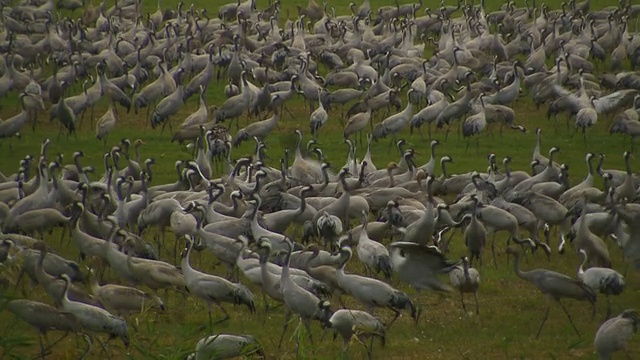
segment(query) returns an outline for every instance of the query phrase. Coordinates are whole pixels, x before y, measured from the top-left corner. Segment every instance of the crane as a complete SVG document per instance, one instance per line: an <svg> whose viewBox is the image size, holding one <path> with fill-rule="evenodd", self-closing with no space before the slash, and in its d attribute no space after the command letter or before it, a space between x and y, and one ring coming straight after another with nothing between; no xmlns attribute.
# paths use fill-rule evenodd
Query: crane
<svg viewBox="0 0 640 360"><path fill-rule="evenodd" d="M193 360L227 359L239 357L245 357L256 354L265 359L265 354L263 349L259 342L253 336L249 335L221 334L217 334L208 336L199 340L196 346L194 353L187 357L186 359Z"/></svg>
<svg viewBox="0 0 640 360"><path fill-rule="evenodd" d="M218 322L229 320L230 316L221 304L223 302L229 302L235 304L243 304L247 306L250 312L255 312L255 304L253 300L253 295L248 288L241 284L235 284L227 280L220 277L200 272L192 268L189 262L190 253L193 247L193 242L190 235L185 235L186 241L186 246L182 254L182 268L186 285L189 291L198 297L206 301L208 305L209 323L211 331L213 331L213 323L211 313L211 305L216 304L221 310L225 317Z"/></svg>
<svg viewBox="0 0 640 360"><path fill-rule="evenodd" d="M46 350L52 347L66 337L69 332L79 333L82 329L79 320L73 313L66 311L62 311L50 305L36 301L24 299L10 300L5 307L12 313L39 331L39 337L41 356L44 360ZM47 332L52 330L64 331L65 335L47 347L45 349L42 337L46 336Z"/></svg>
<svg viewBox="0 0 640 360"><path fill-rule="evenodd" d="M318 320L322 323L326 323L332 314L329 301L321 300L312 293L304 289L295 283L291 277L289 265L290 265L290 258L292 250L292 245L289 238L285 238L286 255L280 279L280 286L284 299L287 310L285 317L283 329L278 346L280 347L292 315L294 313L299 316L307 331L311 342L312 340L310 325L310 320L314 319ZM299 351L299 336L296 339L296 347Z"/></svg>
<svg viewBox="0 0 640 360"><path fill-rule="evenodd" d="M343 339L343 352L346 352L354 335L358 341L365 345L369 359L373 359L372 349L374 337L380 337L383 347L386 340L386 327L379 319L368 313L362 310L340 309L335 312L329 320L327 326L337 332ZM371 344L367 347L364 343L365 338L371 338Z"/></svg>
<svg viewBox="0 0 640 360"><path fill-rule="evenodd" d="M476 305L476 314L479 314L479 308L477 296L477 291L480 284L480 276L478 271L474 268L469 268L469 259L464 255L461 259L462 266L457 266L449 273L451 285L459 291L461 299L461 303L464 311L466 312L466 307L464 301L464 293L473 293Z"/></svg>
<svg viewBox="0 0 640 360"><path fill-rule="evenodd" d="M588 301L592 306L595 313L596 294L586 285L580 281L573 279L566 275L553 271L545 269L535 269L527 271L521 271L519 265L520 253L511 247L507 247L507 253L514 256L514 270L517 276L529 282L539 289L545 296L547 300L547 308L542 322L536 334L536 338L538 338L548 317L550 308L550 301L554 300L560 305L570 322L577 335L581 335L580 334L570 315L560 300L563 298L569 298L582 301Z"/></svg>
<svg viewBox="0 0 640 360"><path fill-rule="evenodd" d="M379 280L354 274L345 274L344 269L346 264L352 256L352 249L348 246L341 246L340 251L342 261L338 268L337 275L338 285L349 294L369 308L380 307L385 307L389 309L394 313L394 317L388 325L389 328L401 314L399 310L408 309L411 311L411 317L417 322L421 313L416 308L410 298L404 293Z"/></svg>
<svg viewBox="0 0 640 360"><path fill-rule="evenodd" d="M105 310L94 306L69 300L68 295L68 290L70 283L69 277L64 273L61 277L65 283L65 288L62 299L62 307L64 311L69 312L75 315L83 328L93 331L107 333L112 336L116 337L120 337L126 347L130 346L127 331L127 324L124 319L114 316Z"/></svg>
<svg viewBox="0 0 640 360"><path fill-rule="evenodd" d="M627 309L617 316L606 321L600 326L595 335L594 344L600 360L607 360L611 359L611 354L620 350L624 351L628 359L632 359L626 348L626 343L637 331L640 321L640 316L636 310L631 309Z"/></svg>
<svg viewBox="0 0 640 360"><path fill-rule="evenodd" d="M587 262L588 258L587 250L579 249L579 251L582 256L582 261L578 268L577 276L583 283L591 288L594 293L600 293L605 295L607 300L607 308L606 319L609 318L611 311L610 295L618 295L622 293L625 287L624 277L619 273L613 269L600 267L591 267L585 270L583 268ZM587 221L583 219L582 221Z"/></svg>
<svg viewBox="0 0 640 360"><path fill-rule="evenodd" d="M381 270L388 281L391 279L392 269L391 259L388 251L384 245L369 238L367 233L368 215L364 210L362 213L362 227L360 231L359 238L357 245L357 249L358 257L365 266L365 267L368 276L375 269L378 274Z"/></svg>

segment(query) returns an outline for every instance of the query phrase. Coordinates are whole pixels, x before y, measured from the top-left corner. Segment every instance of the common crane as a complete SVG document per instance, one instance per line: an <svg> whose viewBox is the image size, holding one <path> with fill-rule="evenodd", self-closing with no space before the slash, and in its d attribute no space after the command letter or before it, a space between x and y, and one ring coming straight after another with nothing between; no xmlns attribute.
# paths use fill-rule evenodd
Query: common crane
<svg viewBox="0 0 640 360"><path fill-rule="evenodd" d="M631 358L626 347L627 342L637 331L640 321L640 317L635 309L629 309L622 312L621 314L606 321L600 326L595 335L594 344L600 360L607 360L611 359L612 353L623 350L629 359Z"/></svg>
<svg viewBox="0 0 640 360"><path fill-rule="evenodd" d="M370 309L377 307L387 307L395 314L388 327L400 316L400 310L407 309L411 310L411 317L418 322L420 312L416 308L408 296L404 293L379 280L366 277L354 274L345 274L344 269L346 264L352 256L351 248L347 246L341 246L340 253L342 257L342 262L338 268L337 277L339 286L356 299Z"/></svg>
<svg viewBox="0 0 640 360"><path fill-rule="evenodd" d="M451 285L460 292L461 302L464 311L466 312L466 307L464 301L464 293L473 293L476 305L476 314L479 314L479 307L477 293L480 283L480 276L477 270L474 268L469 267L469 261L467 257L462 257L461 259L462 265L454 268L449 274Z"/></svg>
<svg viewBox="0 0 640 360"><path fill-rule="evenodd" d="M591 267L585 270L584 267L588 259L587 251L580 249L579 251L582 256L582 261L578 267L577 276L583 283L591 288L594 293L600 293L605 295L607 302L607 308L606 319L609 318L611 311L610 295L618 295L622 293L625 287L625 283L624 278L621 274L614 270L609 268L595 267Z"/></svg>
<svg viewBox="0 0 640 360"><path fill-rule="evenodd" d="M588 301L592 306L595 312L596 294L586 285L579 281L557 272L545 269L535 269L527 271L521 271L519 266L520 252L509 247L506 252L514 256L514 269L517 276L529 282L538 288L547 298L547 308L542 322L536 334L536 339L540 335L542 328L548 317L550 308L550 300L555 300L561 307L565 313L577 335L580 334L570 315L560 300L564 298L569 298L582 301Z"/></svg>
<svg viewBox="0 0 640 360"><path fill-rule="evenodd" d="M187 289L198 297L206 301L209 309L209 323L211 331L213 331L213 323L211 313L211 305L216 304L221 310L225 317L218 322L227 320L231 317L221 304L223 302L229 302L235 304L245 304L251 312L255 312L255 306L252 294L248 288L241 284L234 284L227 280L220 277L200 272L192 268L189 262L190 253L193 247L193 242L190 235L186 235L186 247L182 254L182 261L181 263Z"/></svg>

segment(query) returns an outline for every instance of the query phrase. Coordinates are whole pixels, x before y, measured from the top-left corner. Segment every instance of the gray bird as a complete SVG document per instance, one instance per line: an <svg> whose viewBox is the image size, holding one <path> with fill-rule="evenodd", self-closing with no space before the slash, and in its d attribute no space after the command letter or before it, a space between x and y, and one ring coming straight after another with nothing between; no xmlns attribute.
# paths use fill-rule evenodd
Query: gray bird
<svg viewBox="0 0 640 360"><path fill-rule="evenodd" d="M196 346L195 353L191 354L187 359L194 360L231 359L229 358L245 357L256 354L264 358L265 356L264 351L261 346L253 336L246 335L218 334L206 337L199 340Z"/></svg>
<svg viewBox="0 0 640 360"><path fill-rule="evenodd" d="M587 301L591 303L594 311L595 311L596 294L585 284L566 275L545 269L535 269L523 272L519 267L520 253L508 246L507 253L514 255L514 268L517 276L531 283L539 289L547 298L548 305L542 322L536 334L536 339L540 335L542 328L548 317L550 308L550 300L555 300L562 308L569 320L576 334L580 335L570 315L564 306L560 301L563 298L571 298L577 300Z"/></svg>
<svg viewBox="0 0 640 360"><path fill-rule="evenodd" d="M628 359L632 359L626 348L626 342L637 332L640 321L640 317L636 310L628 309L623 312L619 315L608 320L602 324L596 333L594 343L600 360L606 360L611 359L611 354L618 351L624 351Z"/></svg>
<svg viewBox="0 0 640 360"><path fill-rule="evenodd" d="M460 293L463 310L466 312L466 307L464 301L464 293L473 293L476 305L476 314L479 314L479 306L477 297L477 293L480 283L480 276L477 270L469 267L469 262L467 257L462 257L462 265L456 267L449 273L451 285L457 289Z"/></svg>
<svg viewBox="0 0 640 360"><path fill-rule="evenodd" d="M81 325L76 316L69 312L59 310L50 305L35 301L23 299L9 301L6 306L8 310L38 330L42 358L44 359L45 355L45 348L42 340L43 334L46 338L47 331L56 330L67 332L73 332L77 333L81 331Z"/></svg>

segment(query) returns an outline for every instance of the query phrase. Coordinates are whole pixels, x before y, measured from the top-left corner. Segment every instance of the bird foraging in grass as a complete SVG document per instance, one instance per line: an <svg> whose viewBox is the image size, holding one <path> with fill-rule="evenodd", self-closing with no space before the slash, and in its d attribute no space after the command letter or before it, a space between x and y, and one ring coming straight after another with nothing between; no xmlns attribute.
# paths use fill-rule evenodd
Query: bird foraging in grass
<svg viewBox="0 0 640 360"><path fill-rule="evenodd" d="M637 332L640 321L640 317L637 311L632 309L627 309L619 315L608 320L601 325L595 335L594 344L600 360L607 360L611 359L611 354L618 351L624 351L628 359L633 359L626 348L627 341Z"/></svg>

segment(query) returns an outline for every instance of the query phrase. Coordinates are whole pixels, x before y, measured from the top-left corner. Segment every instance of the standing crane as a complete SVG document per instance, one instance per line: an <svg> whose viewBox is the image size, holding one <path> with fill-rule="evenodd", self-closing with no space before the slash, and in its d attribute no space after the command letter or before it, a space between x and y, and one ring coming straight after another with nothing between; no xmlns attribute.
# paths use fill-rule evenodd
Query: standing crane
<svg viewBox="0 0 640 360"><path fill-rule="evenodd" d="M479 314L479 306L477 297L477 293L480 283L480 276L477 270L469 267L469 259L465 256L461 258L462 265L457 266L449 273L451 285L459 291L461 298L461 303L464 311L466 312L466 307L464 301L464 293L473 293L476 305L476 314Z"/></svg>
<svg viewBox="0 0 640 360"><path fill-rule="evenodd" d="M477 209L479 200L475 195L472 195L473 207L471 214L465 215L465 217L470 219L469 223L464 231L464 236L465 244L469 250L470 262L471 266L473 263L473 259L475 258L479 260L482 266L482 252L486 244L487 232L484 226L477 217Z"/></svg>
<svg viewBox="0 0 640 360"><path fill-rule="evenodd" d="M116 109L113 101L110 101L108 110L98 121L96 124L96 139L104 141L104 145L106 146L108 138L109 133L111 133L115 127L119 117L118 113Z"/></svg>
<svg viewBox="0 0 640 360"><path fill-rule="evenodd" d="M568 318L576 334L580 334L570 315L560 300L563 298L569 298L582 301L588 301L593 307L595 313L596 294L586 285L580 281L573 279L566 275L553 271L545 269L535 269L523 272L519 266L520 254L517 250L507 247L507 253L514 256L514 270L517 276L531 283L539 289L545 296L547 300L547 308L542 322L535 337L538 338L549 314L551 300L555 300L561 307Z"/></svg>
<svg viewBox="0 0 640 360"><path fill-rule="evenodd" d="M318 320L323 324L327 322L332 314L329 302L320 299L312 293L304 289L295 283L291 277L290 270L290 260L292 249L292 245L289 239L285 237L285 246L287 252L282 270L280 281L280 286L284 299L285 305L287 309L285 317L283 329L278 346L280 347L293 313L299 316L307 331L311 342L312 340L310 325L310 320L314 319ZM299 337L297 336L296 347L299 352Z"/></svg>
<svg viewBox="0 0 640 360"><path fill-rule="evenodd" d="M606 319L609 318L611 311L610 295L618 295L622 293L625 287L624 277L619 273L613 269L601 267L591 267L585 270L583 268L587 262L588 258L587 252L583 249L578 249L583 258L581 263L578 268L577 276L585 285L589 286L594 293L600 293L606 295L607 307ZM583 219L582 221L587 221Z"/></svg>
<svg viewBox="0 0 640 360"><path fill-rule="evenodd" d="M359 235L359 240L357 244L357 249L358 257L365 266L366 271L368 276L372 274L372 270L376 270L376 274L382 271L385 277L389 281L391 278L392 270L391 259L388 251L384 245L369 238L367 233L368 215L364 210L362 213L362 219L363 223Z"/></svg>
<svg viewBox="0 0 640 360"><path fill-rule="evenodd" d="M21 106L21 112L14 116L8 119L4 120L0 120L0 139L5 138L9 138L14 136L19 135L20 131L29 120L29 116L28 112L25 107L24 98L27 96L24 92L19 95L19 99Z"/></svg>
<svg viewBox="0 0 640 360"><path fill-rule="evenodd" d="M322 127L325 125L328 119L328 114L323 104L322 97L322 92L323 90L320 86L318 89L318 93L319 107L312 112L310 116L310 131L313 136L317 137L320 129Z"/></svg>
<svg viewBox="0 0 640 360"><path fill-rule="evenodd" d="M467 138L476 135L476 146L478 154L479 152L479 134L484 130L487 125L485 110L485 106L483 98L485 93L481 93L478 98L481 104L481 107L478 112L466 118L462 125L462 131L463 137ZM469 148L470 140L468 140L467 145L465 151Z"/></svg>
<svg viewBox="0 0 640 360"><path fill-rule="evenodd" d="M58 134L58 139L62 131L64 126L68 131L68 135L74 134L78 135L75 133L76 121L76 114L72 108L67 104L66 100L63 95L59 100L57 110L57 116L61 124L60 126L60 130Z"/></svg>
<svg viewBox="0 0 640 360"><path fill-rule="evenodd" d="M374 127L373 132L373 139L376 140L384 138L390 134L393 136L393 141L389 143L389 147L397 142L396 137L397 133L406 127L409 123L412 117L412 105L409 100L404 110L388 117ZM410 97L413 90L412 88L407 91L407 96Z"/></svg>

